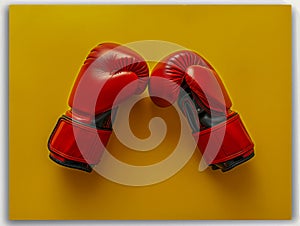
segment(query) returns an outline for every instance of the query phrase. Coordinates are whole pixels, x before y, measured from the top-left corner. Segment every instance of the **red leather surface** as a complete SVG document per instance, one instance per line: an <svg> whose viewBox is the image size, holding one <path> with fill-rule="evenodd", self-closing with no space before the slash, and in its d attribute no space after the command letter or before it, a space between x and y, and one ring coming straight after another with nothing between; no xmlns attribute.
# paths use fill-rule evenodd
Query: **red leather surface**
<svg viewBox="0 0 300 226"><path fill-rule="evenodd" d="M79 73L72 90L69 100L69 104L74 111L84 114L98 114L110 109L118 93L128 84L137 81L123 95L120 101L124 100L133 95L143 92L147 84L149 72L147 64L143 58L135 52L126 47L111 43L104 43L93 49L87 57Z"/></svg>
<svg viewBox="0 0 300 226"><path fill-rule="evenodd" d="M190 51L180 51L172 54L164 59L156 65L152 72L149 85L149 89L152 96L152 100L159 106L167 106L176 101L178 97L180 86L185 80L189 86L199 97L203 105L208 109L219 112L223 112L230 108L232 104L228 94L221 80L211 65L199 55ZM154 96L160 96L160 99ZM163 79L155 79L158 77Z"/></svg>
<svg viewBox="0 0 300 226"><path fill-rule="evenodd" d="M230 160L236 157L249 155L254 146L240 118L237 114L230 110L232 104L228 94L221 80L216 72L208 62L196 53L191 51L179 51L168 56L155 66L150 77L149 90L153 102L162 107L166 107L178 99L180 90L180 86L184 89L190 89L197 98L194 98L198 105L206 111L209 115L214 116L223 115L227 120L210 128L207 127L201 132L194 134L195 138L200 134L198 145L200 149L203 153L207 163L217 163ZM190 117L198 119L198 114L195 109L195 117ZM210 138L212 142L208 146L207 143ZM200 128L205 128L202 124ZM187 114L185 109L182 110Z"/></svg>
<svg viewBox="0 0 300 226"><path fill-rule="evenodd" d="M152 71L150 80L149 85L149 91L152 97L152 99L157 105L162 106L167 106L176 101L180 90L180 86L185 78L186 72L189 67L193 65L199 65L206 68L213 69L211 65L207 61L197 54L193 52L189 51L179 51L170 55L163 59L156 65ZM163 98L155 98L155 96L159 96ZM165 79L156 79L156 77L161 78ZM162 100L164 99L169 101Z"/></svg>
<svg viewBox="0 0 300 226"><path fill-rule="evenodd" d="M94 128L83 125L67 119L61 118L58 122L49 141L49 146L52 152L56 153L58 155L70 160L92 164L97 164L99 161L102 153L108 141L112 131L106 130L98 130Z"/></svg>
<svg viewBox="0 0 300 226"><path fill-rule="evenodd" d="M203 155L204 158L207 163L212 164L223 162L232 159L236 157L241 156L250 151L253 150L254 145L241 120L239 115L235 113L235 115L223 123L208 129L201 131L198 133L192 134L196 137L200 136L199 137L198 142L198 146ZM207 144L209 140L209 145Z"/></svg>
<svg viewBox="0 0 300 226"><path fill-rule="evenodd" d="M187 69L187 73L185 78L187 83L192 90L197 95L204 106L212 111L225 113L226 115L228 109L232 106L232 104L228 94L222 82L217 73L213 70L197 65L193 65Z"/></svg>
<svg viewBox="0 0 300 226"><path fill-rule="evenodd" d="M90 52L85 61L78 75L69 98L69 104L72 109L65 113L71 119L61 118L55 128L49 141L49 148L52 153L58 154L51 156L56 159L63 157L67 160L71 160L96 165L100 159L103 150L108 141L111 131L109 130L98 130L90 126L94 120L95 116L105 112L111 109L117 96L119 103L125 100L135 94L139 94L144 91L148 81L149 75L148 65L142 57L132 50L124 46L111 43L105 43L99 45ZM122 96L118 96L124 87L127 87L125 92L121 92Z"/></svg>

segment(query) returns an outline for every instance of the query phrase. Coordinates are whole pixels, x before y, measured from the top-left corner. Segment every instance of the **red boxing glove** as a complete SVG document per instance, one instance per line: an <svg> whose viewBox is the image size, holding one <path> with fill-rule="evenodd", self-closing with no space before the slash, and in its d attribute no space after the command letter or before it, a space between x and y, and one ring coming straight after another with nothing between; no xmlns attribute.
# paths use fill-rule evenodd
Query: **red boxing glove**
<svg viewBox="0 0 300 226"><path fill-rule="evenodd" d="M225 172L250 159L254 156L254 145L241 120L238 114L230 110L232 104L230 99L222 82L216 72L210 64L200 56L194 52L190 51L179 51L170 55L157 64L153 70L151 75L149 87L150 96L155 103L162 107L166 107L173 103L177 100L179 106L186 117L193 131L193 135L198 142L198 146L203 155L204 160L214 169L220 169Z"/></svg>
<svg viewBox="0 0 300 226"><path fill-rule="evenodd" d="M133 95L142 93L147 85L149 74L147 63L140 55L126 47L111 43L105 43L99 45L90 52L85 61L79 73L71 93L69 100L69 106L72 108L64 114L58 121L51 135L48 143L48 147L50 151L50 158L57 163L61 165L89 172L92 172L92 167L98 163L106 145L112 132L112 122L117 109L113 106L116 98L122 89L126 86L126 92L122 92L122 95L118 97L118 103L129 98Z"/></svg>

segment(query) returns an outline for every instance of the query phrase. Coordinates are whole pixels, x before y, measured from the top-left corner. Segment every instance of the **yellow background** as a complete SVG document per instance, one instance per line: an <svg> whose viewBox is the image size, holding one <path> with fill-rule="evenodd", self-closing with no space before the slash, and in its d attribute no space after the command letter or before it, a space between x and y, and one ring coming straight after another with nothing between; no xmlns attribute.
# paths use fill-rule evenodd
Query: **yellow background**
<svg viewBox="0 0 300 226"><path fill-rule="evenodd" d="M9 219L229 219L291 219L291 213L291 14L291 7L287 5L275 6L136 6L65 5L54 6L12 5L9 9ZM90 50L99 43L108 41L120 43L125 43L148 39L170 41L196 51L204 56L216 68L225 84L232 99L233 109L239 112L255 143L255 158L227 173L207 169L203 172L198 172L198 166L201 155L197 150L186 166L174 176L161 183L149 186L139 187L124 186L105 179L94 172L90 174L62 167L48 159L47 140L58 118L67 108L67 99L74 80L83 61ZM108 146L116 157L138 165L149 164L164 158L170 154L176 138L177 115L170 109L160 111L146 99L136 105L131 115L131 119L140 120L140 124L130 122L136 135L142 137L149 136L147 124L142 119L149 120L149 115L168 115L167 125L172 128L164 142L151 153L139 153L127 149L119 143L116 137L112 136Z"/></svg>

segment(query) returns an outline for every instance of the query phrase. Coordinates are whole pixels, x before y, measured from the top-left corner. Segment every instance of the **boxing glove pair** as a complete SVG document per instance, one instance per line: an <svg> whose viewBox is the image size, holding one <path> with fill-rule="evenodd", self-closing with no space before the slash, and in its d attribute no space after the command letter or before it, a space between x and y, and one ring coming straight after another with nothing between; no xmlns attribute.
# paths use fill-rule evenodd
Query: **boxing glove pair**
<svg viewBox="0 0 300 226"><path fill-rule="evenodd" d="M147 63L138 53L124 46L112 43L105 43L99 45L89 53L78 75L70 95L69 102L70 108L58 121L48 141L48 147L50 151L50 158L57 163L64 166L90 172L99 161L112 132L112 124L119 104L131 97L142 93L149 83L149 94L154 103L162 107L166 107L177 101L180 108L190 124L194 136L206 162L214 169L219 169L226 171L254 157L253 144L238 114L230 110L231 102L227 93L220 79L212 66L196 53L191 51L183 51L175 52L158 63L153 70L149 80L149 71ZM121 91L126 87L126 92Z"/></svg>

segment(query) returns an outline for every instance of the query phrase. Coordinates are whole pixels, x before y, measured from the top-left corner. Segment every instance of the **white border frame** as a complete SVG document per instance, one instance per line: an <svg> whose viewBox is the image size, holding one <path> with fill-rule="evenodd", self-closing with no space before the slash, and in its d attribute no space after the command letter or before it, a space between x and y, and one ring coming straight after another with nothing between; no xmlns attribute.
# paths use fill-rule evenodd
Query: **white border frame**
<svg viewBox="0 0 300 226"><path fill-rule="evenodd" d="M80 225L84 224L89 225L140 225L144 226L151 225L208 225L212 226L219 225L263 225L267 226L284 225L300 225L299 214L299 169L298 165L299 161L299 140L298 142L299 132L299 94L300 84L298 66L300 64L299 60L300 48L296 40L300 38L299 34L300 4L300 0L247 0L243 1L239 0L214 0L210 1L206 0L162 0L164 1L156 0L133 0L129 1L123 0L90 0L86 1L80 0L32 0L28 1L24 0L0 0L0 91L0 121L1 119L0 142L1 147L0 156L0 179L0 198L1 202L0 207L0 225L41 225ZM292 101L293 105L293 115L292 119L293 127L293 195L293 216L292 220L278 220L230 221L152 221L12 221L8 220L8 137L8 54L8 6L12 4L121 4L127 4L291 4L293 9L293 45L292 49L293 53L293 83L292 87L293 93Z"/></svg>

